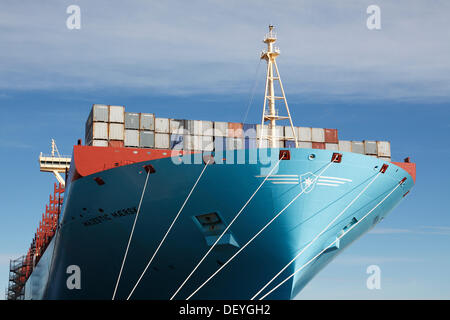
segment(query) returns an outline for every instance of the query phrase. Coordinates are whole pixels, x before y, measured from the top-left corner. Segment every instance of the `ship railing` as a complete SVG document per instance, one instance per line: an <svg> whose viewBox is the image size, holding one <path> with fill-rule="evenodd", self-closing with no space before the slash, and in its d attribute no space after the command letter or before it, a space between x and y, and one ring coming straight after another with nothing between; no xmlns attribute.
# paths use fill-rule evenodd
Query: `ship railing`
<svg viewBox="0 0 450 320"><path fill-rule="evenodd" d="M265 55L271 54L269 53L274 53L281 54L281 49L280 51L279 47L273 47L272 51L270 52L267 50L262 50L260 56L261 54L262 59Z"/></svg>
<svg viewBox="0 0 450 320"><path fill-rule="evenodd" d="M49 155L45 155L41 153L39 157L40 170L44 172L51 172L56 171L61 172L65 172L65 170L70 168L71 161L71 157L69 156L60 156L62 155L55 156Z"/></svg>
<svg viewBox="0 0 450 320"><path fill-rule="evenodd" d="M54 156L50 154L43 154L41 151L39 158L43 158L56 159L71 159L72 156L70 155L62 155Z"/></svg>
<svg viewBox="0 0 450 320"><path fill-rule="evenodd" d="M276 32L269 32L265 35L264 40L271 39L277 39L277 35Z"/></svg>

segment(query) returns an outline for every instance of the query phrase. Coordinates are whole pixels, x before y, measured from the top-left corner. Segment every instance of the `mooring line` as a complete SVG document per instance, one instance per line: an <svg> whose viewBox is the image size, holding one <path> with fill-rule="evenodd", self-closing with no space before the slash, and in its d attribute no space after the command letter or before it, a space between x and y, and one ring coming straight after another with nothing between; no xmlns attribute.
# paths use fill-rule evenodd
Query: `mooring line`
<svg viewBox="0 0 450 320"><path fill-rule="evenodd" d="M350 206L354 204L358 198L362 195L375 180L380 176L381 172L378 172L377 174L367 185L334 219L323 229L314 237L314 239L309 242L295 257L287 264L268 282L249 300L253 300L268 286L281 274L313 244L318 240L318 238L330 228L336 220L340 218L347 210Z"/></svg>
<svg viewBox="0 0 450 320"><path fill-rule="evenodd" d="M391 195L401 184L400 182L396 187L373 208L356 223L349 228L348 230L338 237L333 242L302 266L276 286L258 300L262 300L264 299L274 291L284 284L287 281L294 276L318 257L324 252L332 246L360 223L372 212Z"/></svg>
<svg viewBox="0 0 450 320"><path fill-rule="evenodd" d="M158 246L151 258L147 264L144 270L137 281L127 298L128 301L132 295L139 284L144 275L154 259L160 248L164 242L171 230L181 213L190 197L197 185L211 160L211 158L210 157L200 174L185 200L171 224Z"/></svg>
<svg viewBox="0 0 450 320"><path fill-rule="evenodd" d="M269 173L255 191L235 216L230 223L221 234L219 237L206 253L194 268L188 276L178 288L175 292L170 299L171 300L175 299L174 298L187 282L210 253L221 239L223 236L229 229L235 221L240 215L253 198L273 172L278 166L284 157L284 155L283 155L271 170Z"/></svg>
<svg viewBox="0 0 450 320"><path fill-rule="evenodd" d="M246 243L230 258L204 282L192 293L188 297L186 300L188 300L194 295L205 285L216 275L224 268L251 243L255 239L269 226L299 197L303 194L306 189L303 189L299 194L294 197L292 201L291 201L262 228ZM313 181L311 184L312 186L318 178L330 167L334 160L332 160L319 174Z"/></svg>
<svg viewBox="0 0 450 320"><path fill-rule="evenodd" d="M143 200L144 194L146 190L149 176L151 172L152 171L148 169L146 178L143 189L139 203L138 208L131 231L126 249L122 263L118 277L116 282L114 291L113 293L112 300L114 300L118 287L121 277L123 269L127 256L129 248L133 235L136 223L137 220L140 212L141 206Z"/></svg>

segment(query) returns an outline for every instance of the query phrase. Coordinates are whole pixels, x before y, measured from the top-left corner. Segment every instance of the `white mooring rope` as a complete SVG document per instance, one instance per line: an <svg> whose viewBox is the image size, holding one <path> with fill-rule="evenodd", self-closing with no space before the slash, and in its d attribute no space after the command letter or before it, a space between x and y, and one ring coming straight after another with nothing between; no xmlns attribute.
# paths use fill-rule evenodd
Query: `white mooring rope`
<svg viewBox="0 0 450 320"><path fill-rule="evenodd" d="M211 160L211 158L210 157L207 163L206 163L204 167L188 195L171 224L158 246L151 258L147 264L144 270L137 281L127 298L128 301L132 295L139 284L144 275L164 242L181 213L190 197L197 185L202 176L205 171Z"/></svg>
<svg viewBox="0 0 450 320"><path fill-rule="evenodd" d="M186 300L188 300L194 295L205 285L217 274L227 265L249 245L255 239L274 221L292 204L295 200L303 194L306 189L303 189L299 194L294 197L292 201L291 201L278 213L262 228L246 243L230 258L204 282L192 293L188 297ZM313 185L318 178L329 168L334 161L333 159L319 174L313 181L311 185Z"/></svg>
<svg viewBox="0 0 450 320"><path fill-rule="evenodd" d="M170 299L171 300L175 299L174 298L183 287L190 278L195 272L201 264L206 258L209 254L214 248L221 239L223 236L229 229L235 221L240 215L256 194L271 175L273 171L277 168L279 164L284 157L284 155L283 155L271 170L269 173L251 196L244 205L235 216L230 223L221 234L219 237L206 253L194 268L188 276L178 288L175 292Z"/></svg>
<svg viewBox="0 0 450 320"><path fill-rule="evenodd" d="M264 299L274 291L277 289L296 274L299 272L313 261L318 257L324 252L332 246L360 223L371 213L382 203L402 184L400 183L386 196L373 208L356 223L349 228L348 230L338 237L333 242L302 266L272 289L267 293L258 300L262 300Z"/></svg>
<svg viewBox="0 0 450 320"><path fill-rule="evenodd" d="M137 211L132 228L129 238L128 242L124 256L120 270L116 283L112 298L112 300L114 300L118 287L123 269L127 256L129 248L134 231L136 223L137 220L139 215L141 206L146 188L147 186L148 180L150 173L151 170L148 170L146 178L141 196Z"/></svg>
<svg viewBox="0 0 450 320"><path fill-rule="evenodd" d="M329 229L331 225L345 213L350 206L354 204L354 203L368 188L379 176L382 172L378 172L377 174L367 185L345 208L329 223L326 227L315 236L313 240L308 243L294 258L287 264L268 282L250 299L254 300L256 296L257 296L269 285L281 274L297 259L312 245L316 242L319 237Z"/></svg>

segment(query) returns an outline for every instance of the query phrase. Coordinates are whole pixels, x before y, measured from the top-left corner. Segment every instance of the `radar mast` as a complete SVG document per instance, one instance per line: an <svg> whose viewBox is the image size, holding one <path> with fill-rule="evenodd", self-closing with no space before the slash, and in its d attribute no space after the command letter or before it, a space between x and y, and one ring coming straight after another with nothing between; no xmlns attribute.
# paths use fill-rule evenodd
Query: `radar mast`
<svg viewBox="0 0 450 320"><path fill-rule="evenodd" d="M277 39L276 34L273 30L274 26L269 24L269 31L265 36L263 42L267 44L267 50L263 50L261 54L261 58L267 61L267 67L265 91L261 128L259 136L259 147L261 147L263 139L267 139L271 148L278 147L277 142L282 138L276 134L276 121L289 119L291 128L294 137L289 140L295 140L295 147L298 147L298 143L288 105L281 79L277 66L276 59L280 54L280 48L273 46ZM276 107L276 100L283 100L287 114L287 116L280 116ZM274 81L278 81L281 92L281 95L275 96ZM267 132L263 129L265 122L269 122L269 124Z"/></svg>

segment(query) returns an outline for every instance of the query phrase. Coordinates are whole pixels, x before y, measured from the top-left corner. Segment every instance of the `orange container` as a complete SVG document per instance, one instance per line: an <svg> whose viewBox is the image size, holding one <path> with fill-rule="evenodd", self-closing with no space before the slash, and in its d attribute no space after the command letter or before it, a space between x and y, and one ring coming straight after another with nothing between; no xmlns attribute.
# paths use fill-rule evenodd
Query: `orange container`
<svg viewBox="0 0 450 320"><path fill-rule="evenodd" d="M243 137L243 124L241 123L228 123L228 137L232 137L237 138Z"/></svg>
<svg viewBox="0 0 450 320"><path fill-rule="evenodd" d="M109 141L108 142L108 147L123 148L124 146L124 141L115 140L111 140Z"/></svg>
<svg viewBox="0 0 450 320"><path fill-rule="evenodd" d="M325 143L321 142L312 142L312 148L315 149L325 149Z"/></svg>
<svg viewBox="0 0 450 320"><path fill-rule="evenodd" d="M325 133L325 142L328 143L338 143L338 134L337 129L324 129Z"/></svg>

